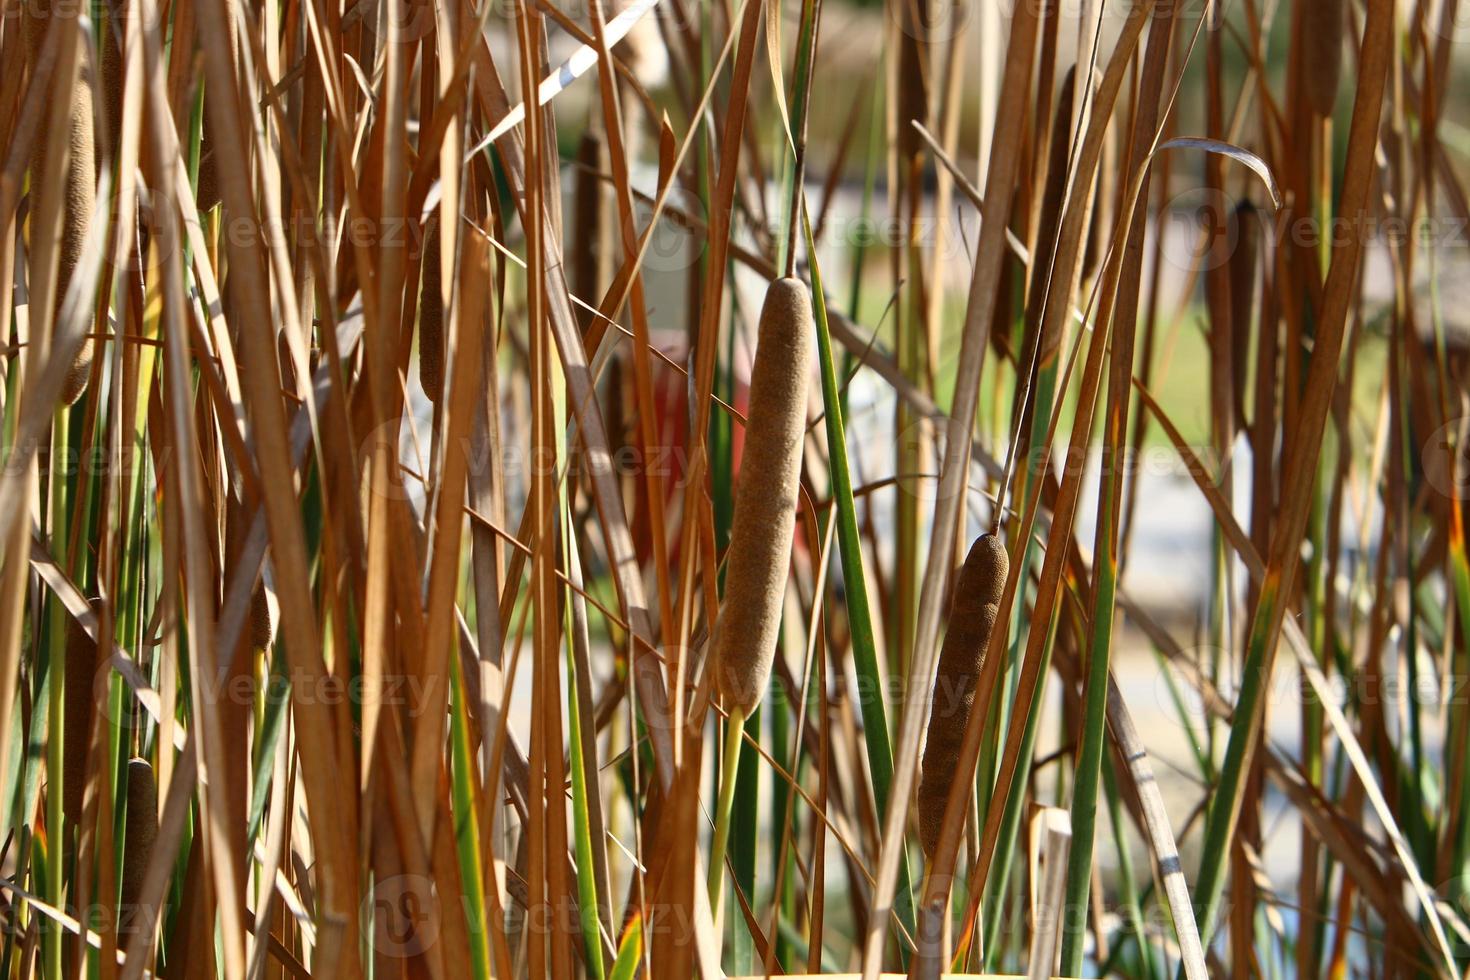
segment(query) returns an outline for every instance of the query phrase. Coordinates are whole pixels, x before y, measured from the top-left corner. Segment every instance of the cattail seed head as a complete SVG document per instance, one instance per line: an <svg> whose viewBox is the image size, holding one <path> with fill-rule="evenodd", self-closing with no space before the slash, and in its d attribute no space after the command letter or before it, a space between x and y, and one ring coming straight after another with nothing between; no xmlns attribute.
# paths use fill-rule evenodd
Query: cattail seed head
<svg viewBox="0 0 1470 980"><path fill-rule="evenodd" d="M99 92L103 106L102 116L106 124L106 149L112 160L116 159L121 130L121 115L125 70L122 55L125 21L129 5L128 0L119 0L108 9L104 25L99 29L101 51ZM100 151L104 142L100 135L96 142Z"/></svg>
<svg viewBox="0 0 1470 980"><path fill-rule="evenodd" d="M158 830L157 815L157 786L152 766L143 758L132 758L128 764L123 864L121 878L120 926L132 926L136 915Z"/></svg>
<svg viewBox="0 0 1470 980"><path fill-rule="evenodd" d="M222 201L221 188L214 153L206 132L201 138L198 167L196 201L196 208L202 214L211 210Z"/></svg>
<svg viewBox="0 0 1470 980"><path fill-rule="evenodd" d="M568 252L569 283L576 296L587 297L598 295L599 283L603 278L601 266L607 251L604 240L607 223L604 219L603 190L601 179L602 142L595 127L590 124L584 131L578 148L573 195L573 235ZM581 318L585 329L595 314L582 309Z"/></svg>
<svg viewBox="0 0 1470 980"><path fill-rule="evenodd" d="M975 697L975 684L983 666L985 653L991 638L1009 570L1009 558L1000 538L988 532L977 539L971 548L957 579L949 622L937 668L918 797L918 810L921 840L927 856L934 853Z"/></svg>
<svg viewBox="0 0 1470 980"><path fill-rule="evenodd" d="M95 642L75 619L67 618L66 630L64 681L63 774L62 787L63 812L69 820L80 822L82 815L83 796L87 772L87 760L94 709L93 690L97 665L97 650Z"/></svg>
<svg viewBox="0 0 1470 980"><path fill-rule="evenodd" d="M749 410L729 544L725 594L714 633L713 659L716 685L727 710L739 710L748 715L760 701L766 689L778 639L797 506L814 325L811 302L806 286L795 278L781 278L769 286L759 320L759 335L749 388Z"/></svg>
<svg viewBox="0 0 1470 980"><path fill-rule="evenodd" d="M1238 427L1247 425L1244 413L1251 328L1255 310L1260 218L1253 204L1244 200L1231 215L1232 238L1236 244L1229 258L1228 276L1231 301L1231 347L1232 389Z"/></svg>
<svg viewBox="0 0 1470 980"><path fill-rule="evenodd" d="M222 187L215 150L219 143L218 138L212 138L213 127L212 114L206 109L203 119L199 147L199 157L197 179L196 206L200 212L209 211L222 202ZM225 0L230 51L237 59L239 50L238 31L235 12L237 0Z"/></svg>
<svg viewBox="0 0 1470 980"><path fill-rule="evenodd" d="M274 639L276 624L276 615L272 598L262 583L258 584L251 598L250 618L251 640L252 647L258 649L268 649Z"/></svg>
<svg viewBox="0 0 1470 980"><path fill-rule="evenodd" d="M53 323L57 323L66 294L81 258L92 222L96 187L96 155L93 116L92 78L89 63L84 57L74 88L65 97L69 104L66 122L68 129L64 209L58 260ZM62 398L65 405L74 404L86 388L90 375L93 357L93 342L90 336L80 345L63 385ZM48 165L47 147L52 116L44 112L33 138L31 161L32 188L38 187ZM44 41L46 27L53 19L48 9L26 18L26 34L34 63Z"/></svg>
<svg viewBox="0 0 1470 980"><path fill-rule="evenodd" d="M422 263L422 293L419 322L419 376L422 387L430 401L437 403L441 397L444 375L444 336L440 237L437 215L428 221L423 227L424 241Z"/></svg>
<svg viewBox="0 0 1470 980"><path fill-rule="evenodd" d="M1308 104L1316 115L1325 118L1333 115L1342 68L1345 21L1345 12L1342 0L1312 0L1302 7L1302 29L1303 65L1301 73L1303 92Z"/></svg>

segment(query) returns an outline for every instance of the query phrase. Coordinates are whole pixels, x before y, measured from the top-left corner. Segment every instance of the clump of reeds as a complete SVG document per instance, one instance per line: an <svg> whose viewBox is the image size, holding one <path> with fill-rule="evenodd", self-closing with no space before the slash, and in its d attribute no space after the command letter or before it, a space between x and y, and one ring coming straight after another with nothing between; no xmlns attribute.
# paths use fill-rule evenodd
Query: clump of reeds
<svg viewBox="0 0 1470 980"><path fill-rule="evenodd" d="M516 17L478 20L420 0L319 4L107 0L80 11L42 0L0 27L0 147L35 139L0 180L0 725L13 745L0 755L0 901L17 914L0 939L6 975L613 978L965 971L1162 978L1176 973L1463 975L1470 924L1470 711L1463 702L1470 577L1465 521L1467 381L1457 323L1464 256L1442 241L1363 243L1371 230L1465 211L1453 4L1289 0L1284 4L915 4L852 17L851 0L767 4L517 4ZM1070 810L1060 968L1030 959L1050 947L1023 828L1041 806ZM84 278L89 236L103 249L82 358L50 365L47 317ZM1156 533L1174 520L1209 572L1187 602L1152 586L1177 558ZM1234 233L1182 257L1176 219L1202 188ZM187 228L179 178L197 160L197 204L241 211ZM1271 698L1281 663L1313 690L1304 704ZM65 83L38 56L41 27L65 42ZM956 547L979 508L992 522L956 568ZM67 371L68 411L28 393ZM224 637L224 613L249 603L242 635ZM764 297L756 332L732 329ZM819 38L824 4L844 29ZM459 255L439 251L451 216Z"/></svg>

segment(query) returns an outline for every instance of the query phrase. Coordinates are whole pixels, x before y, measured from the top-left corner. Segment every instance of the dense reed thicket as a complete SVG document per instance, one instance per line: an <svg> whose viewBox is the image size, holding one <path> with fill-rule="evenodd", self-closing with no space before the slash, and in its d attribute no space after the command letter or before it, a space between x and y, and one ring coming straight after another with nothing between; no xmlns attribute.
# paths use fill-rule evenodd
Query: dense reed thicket
<svg viewBox="0 0 1470 980"><path fill-rule="evenodd" d="M1034 976L1465 976L1470 968L1470 492L1470 324L1464 22L1460 0L964 0L589 0L0 0L0 922L3 977L632 977L1019 972Z"/></svg>

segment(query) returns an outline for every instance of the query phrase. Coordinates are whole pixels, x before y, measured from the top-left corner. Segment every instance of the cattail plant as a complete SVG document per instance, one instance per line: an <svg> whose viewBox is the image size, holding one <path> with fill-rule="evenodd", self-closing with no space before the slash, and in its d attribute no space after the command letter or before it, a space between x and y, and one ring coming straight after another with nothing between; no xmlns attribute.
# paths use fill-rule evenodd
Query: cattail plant
<svg viewBox="0 0 1470 980"><path fill-rule="evenodd" d="M921 841L927 854L932 855L937 843L967 724L974 705L975 687L996 620L1009 569L1009 556L998 535L986 532L973 542L956 582L949 621L938 664L933 691L918 796L918 811Z"/></svg>
<svg viewBox="0 0 1470 980"><path fill-rule="evenodd" d="M709 877L712 905L718 906L718 885L722 874L743 722L759 703L768 685L779 636L798 497L814 326L810 295L804 282L788 277L775 280L769 285L759 319L757 348L751 372L746 433L728 549L725 593L713 634L711 661L716 689L728 715L725 751Z"/></svg>
<svg viewBox="0 0 1470 980"><path fill-rule="evenodd" d="M725 595L713 636L712 660L716 686L726 710L746 716L758 705L767 687L779 634L797 504L814 326L809 291L801 281L782 277L769 286L759 320L758 344L750 379L748 419L728 552Z"/></svg>

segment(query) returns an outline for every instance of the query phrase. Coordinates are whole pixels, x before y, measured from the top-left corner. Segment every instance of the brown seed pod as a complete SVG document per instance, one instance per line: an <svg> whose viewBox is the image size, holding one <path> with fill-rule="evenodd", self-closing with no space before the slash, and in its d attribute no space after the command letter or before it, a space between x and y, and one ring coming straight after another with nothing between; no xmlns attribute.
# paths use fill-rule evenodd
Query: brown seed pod
<svg viewBox="0 0 1470 980"><path fill-rule="evenodd" d="M1323 118L1333 116L1342 68L1345 21L1345 12L1342 0L1311 0L1302 7L1302 36L1303 64L1301 75L1304 97L1315 114Z"/></svg>
<svg viewBox="0 0 1470 980"><path fill-rule="evenodd" d="M121 131L121 113L125 71L121 47L125 33L125 20L129 7L129 0L115 0L114 4L103 4L107 12L103 26L99 29L101 50L100 67L101 82L99 92L103 105L102 116L106 123L106 148L111 160L116 160ZM103 141L100 135L96 141L100 158Z"/></svg>
<svg viewBox="0 0 1470 980"><path fill-rule="evenodd" d="M221 192L217 168L215 162L215 156L206 131L201 137L197 181L196 208L201 214L212 209L221 202Z"/></svg>
<svg viewBox="0 0 1470 980"><path fill-rule="evenodd" d="M1052 121L1048 162L1038 214L1040 234L1038 244L1038 268L1046 268L1053 260L1060 231L1066 192L1068 163L1073 146L1070 129L1075 93L1075 67L1068 70L1059 88L1060 96ZM1047 276L1034 276L1027 297L1027 322L1040 322L1049 285ZM1060 330L1054 330L1045 338L1036 338L1041 347L1040 355L1043 360L1053 354L1061 344ZM1029 364L1034 353L1028 348L1023 356ZM998 336L1007 331L992 329L991 336Z"/></svg>
<svg viewBox="0 0 1470 980"><path fill-rule="evenodd" d="M123 864L121 878L121 903L119 909L120 925L126 928L133 925L157 834L157 785L151 765L143 758L132 758L128 764Z"/></svg>
<svg viewBox="0 0 1470 980"><path fill-rule="evenodd" d="M206 107L201 128L197 179L196 208L202 213L210 210L222 202L222 190L215 151L219 140L210 138L213 128L212 116ZM236 14L236 0L226 0L227 21L230 51L237 59L239 47Z"/></svg>
<svg viewBox="0 0 1470 980"><path fill-rule="evenodd" d="M444 374L444 336L440 239L437 214L423 226L422 286L419 325L419 376L422 387L430 401L437 403L441 397Z"/></svg>
<svg viewBox="0 0 1470 980"><path fill-rule="evenodd" d="M252 647L259 649L269 649L274 637L276 622L275 612L263 582L258 584L251 598L250 621Z"/></svg>
<svg viewBox="0 0 1470 980"><path fill-rule="evenodd" d="M988 532L975 541L960 571L931 699L931 709L918 796L918 810L921 839L926 855L933 857L975 695L975 687L995 623L1009 568L1009 557L1001 540Z"/></svg>
<svg viewBox="0 0 1470 980"><path fill-rule="evenodd" d="M713 659L716 685L727 710L739 709L747 716L760 701L766 689L778 639L797 506L814 326L811 302L806 286L795 278L781 278L770 284L759 319L759 337L749 386L749 409L729 544L725 594L714 633Z"/></svg>
<svg viewBox="0 0 1470 980"><path fill-rule="evenodd" d="M76 620L68 617L66 628L63 723L63 812L71 822L80 822L87 769L87 760L94 709L93 691L97 665L97 645Z"/></svg>
<svg viewBox="0 0 1470 980"><path fill-rule="evenodd" d="M53 322L57 322L72 277L81 258L92 221L94 205L96 165L91 74L88 61L84 58L75 86L69 95L68 140L64 209L59 250ZM63 384L62 395L65 404L75 404L87 386L93 359L93 342L89 335L79 348ZM33 138L31 161L32 192L39 187L41 175L46 172L51 115L44 112ZM49 16L48 9L27 16L26 31L33 64L41 49L47 24L61 21Z"/></svg>
<svg viewBox="0 0 1470 980"><path fill-rule="evenodd" d="M1231 215L1232 238L1236 244L1230 256L1228 272L1231 301L1231 353L1232 385L1237 427L1244 428L1247 424L1245 414L1247 371L1251 329L1255 313L1256 283L1258 272L1258 238L1261 223L1259 215L1251 201L1242 201Z"/></svg>
<svg viewBox="0 0 1470 980"><path fill-rule="evenodd" d="M602 280L601 259L604 254L604 236L605 228L601 174L602 142L595 127L590 124L584 131L578 147L573 194L572 218L574 233L568 249L568 263L570 286L577 297L591 297L599 295L598 283ZM595 317L591 310L578 310L584 330Z"/></svg>

